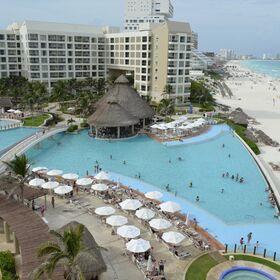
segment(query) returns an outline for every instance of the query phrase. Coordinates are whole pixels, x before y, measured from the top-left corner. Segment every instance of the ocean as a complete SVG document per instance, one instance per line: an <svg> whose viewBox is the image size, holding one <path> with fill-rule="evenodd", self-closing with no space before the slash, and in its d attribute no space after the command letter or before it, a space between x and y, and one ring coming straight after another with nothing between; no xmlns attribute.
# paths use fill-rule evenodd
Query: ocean
<svg viewBox="0 0 280 280"><path fill-rule="evenodd" d="M280 78L280 60L247 60L243 61L240 61L240 65L253 71L262 74L264 74L271 77L276 78Z"/></svg>

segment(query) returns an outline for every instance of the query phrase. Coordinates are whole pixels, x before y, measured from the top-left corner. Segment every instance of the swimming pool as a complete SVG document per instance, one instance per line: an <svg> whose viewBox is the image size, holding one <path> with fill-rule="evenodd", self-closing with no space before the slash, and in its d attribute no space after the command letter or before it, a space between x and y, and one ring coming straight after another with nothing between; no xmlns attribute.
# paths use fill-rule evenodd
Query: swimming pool
<svg viewBox="0 0 280 280"><path fill-rule="evenodd" d="M39 129L33 128L26 128L21 127L13 129L9 130L6 130L0 131L0 152L9 147L15 144L21 140L29 136L30 136L38 131L39 131Z"/></svg>
<svg viewBox="0 0 280 280"><path fill-rule="evenodd" d="M252 268L242 267L237 267L230 269L222 273L220 280L276 280L276 278L269 274L263 271Z"/></svg>
<svg viewBox="0 0 280 280"><path fill-rule="evenodd" d="M120 178L122 183L136 188L143 192L157 189L164 193L163 200L176 200L182 207L182 213L190 213L191 218L196 217L202 227L219 240L232 246L239 241L241 236L246 237L248 232L253 232L253 239L252 244L247 246L248 251L253 249L253 243L258 239L260 243L259 250L268 249L267 254L271 254L275 251L280 251L280 245L274 242L278 237L280 226L279 220L274 218L275 211L269 204L265 190L267 184L254 160L240 141L234 137L228 127L219 125L214 127L208 133L208 141L206 135L198 137L197 141L191 140L190 144L180 145L166 145L143 135L131 139L116 141L97 140L88 136L86 130L77 135L61 133L43 141L29 150L27 154L34 165L61 169L65 172L77 172L82 176L86 175L86 170L93 174L96 159L104 171L109 171L114 180ZM241 184L230 178L231 174L235 177L237 173L245 178L245 182ZM230 174L229 178L223 178L222 174L228 172ZM171 191L166 193L165 188L168 183ZM189 182L193 182L193 188L189 187ZM141 178L135 178L140 172ZM201 201L196 202L197 195ZM122 164L125 159L126 165ZM182 160L178 160L180 156Z"/></svg>
<svg viewBox="0 0 280 280"><path fill-rule="evenodd" d="M239 141L233 137L229 131L225 131L219 136L210 141L192 145L186 145L167 147L148 137L143 135L132 139L112 142L98 140L88 137L87 132L83 131L79 135L59 134L41 143L28 152L28 156L38 165L44 165L50 168L58 168L68 172L77 172L84 175L87 169L91 174L96 160L98 161L102 169L122 174L132 178L139 174L142 180L164 190L168 183L171 192L206 210L225 222L229 224L244 223L251 221L265 222L271 220L273 213L264 193L266 183L252 158ZM242 185L229 177L238 174L246 179ZM231 174L228 178L222 178L222 174L227 172ZM196 196L201 200L196 204ZM253 193L255 199L250 199ZM188 186L192 182L192 189ZM258 206L261 201L263 207ZM225 142L225 148L221 147ZM112 154L113 160L109 159ZM122 164L125 159L126 165ZM180 156L182 160L178 160Z"/></svg>

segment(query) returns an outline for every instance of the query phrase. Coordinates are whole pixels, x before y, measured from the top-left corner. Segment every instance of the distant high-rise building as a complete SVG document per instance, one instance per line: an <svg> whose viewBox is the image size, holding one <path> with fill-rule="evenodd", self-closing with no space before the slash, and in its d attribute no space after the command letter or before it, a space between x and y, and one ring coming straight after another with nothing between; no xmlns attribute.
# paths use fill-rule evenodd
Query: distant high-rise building
<svg viewBox="0 0 280 280"><path fill-rule="evenodd" d="M164 21L173 17L173 7L170 0L125 0L125 31L138 31L141 24L146 23L159 23Z"/></svg>
<svg viewBox="0 0 280 280"><path fill-rule="evenodd" d="M219 55L218 56L223 59L226 60L231 60L236 59L236 56L233 50L229 49L220 49Z"/></svg>
<svg viewBox="0 0 280 280"><path fill-rule="evenodd" d="M198 33L194 32L192 32L192 40L193 48L197 50L198 48Z"/></svg>

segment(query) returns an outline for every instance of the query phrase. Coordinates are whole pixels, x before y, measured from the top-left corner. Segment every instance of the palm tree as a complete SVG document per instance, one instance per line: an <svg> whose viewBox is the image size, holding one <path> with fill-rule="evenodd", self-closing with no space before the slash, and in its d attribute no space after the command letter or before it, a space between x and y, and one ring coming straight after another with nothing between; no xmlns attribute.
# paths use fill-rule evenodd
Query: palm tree
<svg viewBox="0 0 280 280"><path fill-rule="evenodd" d="M164 88L163 96L164 94L165 98L169 98L170 94L173 92L173 88L172 85L168 84L166 84Z"/></svg>
<svg viewBox="0 0 280 280"><path fill-rule="evenodd" d="M173 114L175 111L175 109L173 101L169 99L162 99L158 105L157 108L157 110L160 115L164 115L165 116Z"/></svg>
<svg viewBox="0 0 280 280"><path fill-rule="evenodd" d="M29 161L25 154L24 154L20 156L15 156L15 158L9 162L4 162L16 176L19 182L19 185L12 189L9 195L10 198L13 195L17 188L20 188L21 198L21 202L24 203L24 199L23 195L24 189L24 185L28 178L29 171L30 167Z"/></svg>
<svg viewBox="0 0 280 280"><path fill-rule="evenodd" d="M103 78L98 78L100 79L95 80L95 82L93 86L94 89L97 95L103 95L105 93L107 84L106 80Z"/></svg>
<svg viewBox="0 0 280 280"><path fill-rule="evenodd" d="M36 270L34 275L33 280L37 280L44 276L45 272L51 280L53 274L55 270L59 265L63 266L64 270L64 278L66 279L85 280L83 273L80 268L77 261L81 254L89 250L91 248L84 248L83 243L83 238L85 226L81 224L76 225L75 227L72 226L61 234L57 231L51 230L50 233L55 236L58 240L57 242L49 242L42 244L38 251L38 257L47 257L46 262L42 263Z"/></svg>

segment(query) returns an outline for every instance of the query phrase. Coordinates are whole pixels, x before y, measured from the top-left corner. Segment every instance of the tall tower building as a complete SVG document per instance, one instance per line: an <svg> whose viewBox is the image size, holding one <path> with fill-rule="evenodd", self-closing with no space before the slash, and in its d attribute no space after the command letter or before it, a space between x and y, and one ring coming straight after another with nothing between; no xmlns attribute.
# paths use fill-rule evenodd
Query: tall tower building
<svg viewBox="0 0 280 280"><path fill-rule="evenodd" d="M159 23L164 21L173 17L173 7L170 0L125 0L125 31L138 31L141 24L146 23Z"/></svg>

